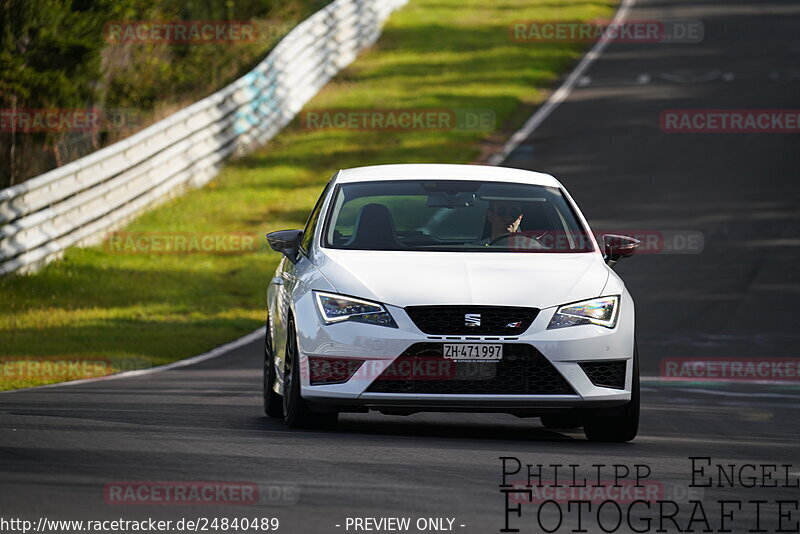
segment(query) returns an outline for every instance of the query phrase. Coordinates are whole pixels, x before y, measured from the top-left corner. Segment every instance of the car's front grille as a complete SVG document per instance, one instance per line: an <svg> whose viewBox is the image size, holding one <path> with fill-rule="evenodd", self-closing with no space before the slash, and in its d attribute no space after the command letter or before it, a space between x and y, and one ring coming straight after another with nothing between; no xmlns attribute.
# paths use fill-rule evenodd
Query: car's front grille
<svg viewBox="0 0 800 534"><path fill-rule="evenodd" d="M625 385L626 371L627 362L623 360L611 361L585 362L579 364L590 380L596 386L617 389L624 389Z"/></svg>
<svg viewBox="0 0 800 534"><path fill-rule="evenodd" d="M517 395L575 395L574 390L547 359L533 346L525 344L503 344L503 358L499 361L461 362L443 358L443 345L439 343L418 343L411 346L377 377L366 392L428 394L467 394L490 395L496 394Z"/></svg>
<svg viewBox="0 0 800 534"><path fill-rule="evenodd" d="M492 306L452 305L414 306L404 308L416 326L424 333L438 335L456 334L467 335L496 335L513 336L522 334L531 324L539 312L537 308Z"/></svg>

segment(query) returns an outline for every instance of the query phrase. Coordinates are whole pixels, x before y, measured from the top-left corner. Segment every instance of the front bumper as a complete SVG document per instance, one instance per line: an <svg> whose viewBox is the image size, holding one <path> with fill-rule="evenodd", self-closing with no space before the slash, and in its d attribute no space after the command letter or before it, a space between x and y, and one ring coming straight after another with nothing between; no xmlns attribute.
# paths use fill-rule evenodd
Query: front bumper
<svg viewBox="0 0 800 534"><path fill-rule="evenodd" d="M516 336L431 336L420 331L401 307L386 306L398 325L397 329L351 322L323 325L311 299L300 299L296 307L301 369L301 395L318 409L346 411L380 410L385 412L410 413L421 411L503 412L524 415L544 414L568 410L603 409L622 405L630 401L632 382L634 343L634 325L633 302L626 292L621 297L619 318L616 328L610 329L593 325L584 325L552 330L546 328L557 308L542 309L526 332ZM414 344L461 343L500 343L506 346L518 344L529 344L548 361L570 387L568 394L512 394L430 393L407 392L399 393L368 391L377 377ZM357 373L347 382L339 384L310 385L309 356L335 358L352 358L365 360L370 372ZM613 362L625 366L624 389L599 386L592 382L581 364L588 362Z"/></svg>

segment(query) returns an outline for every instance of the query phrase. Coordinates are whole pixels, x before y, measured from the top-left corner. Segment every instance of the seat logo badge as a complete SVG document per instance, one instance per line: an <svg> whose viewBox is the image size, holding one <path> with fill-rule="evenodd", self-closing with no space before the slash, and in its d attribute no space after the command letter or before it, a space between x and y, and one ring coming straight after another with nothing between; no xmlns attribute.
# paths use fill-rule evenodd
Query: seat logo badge
<svg viewBox="0 0 800 534"><path fill-rule="evenodd" d="M465 326L470 327L477 327L481 326L481 314L473 313L468 313L464 315Z"/></svg>

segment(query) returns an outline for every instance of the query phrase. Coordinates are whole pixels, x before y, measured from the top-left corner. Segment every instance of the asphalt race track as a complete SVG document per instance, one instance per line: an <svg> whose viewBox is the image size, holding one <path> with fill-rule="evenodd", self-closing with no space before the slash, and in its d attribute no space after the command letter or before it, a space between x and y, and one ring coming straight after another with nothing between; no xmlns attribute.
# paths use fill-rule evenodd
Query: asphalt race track
<svg viewBox="0 0 800 534"><path fill-rule="evenodd" d="M719 515L717 500L766 500L760 512L765 531L778 529L778 500L798 501L800 469L800 389L797 378L784 384L671 382L658 379L666 358L798 358L800 348L795 300L800 294L800 143L796 134L668 134L659 129L659 114L667 109L800 109L800 4L794 0L638 0L628 19L700 19L706 33L702 43L612 43L569 97L507 160L505 165L554 173L569 189L595 229L702 235L702 252L643 254L618 265L637 303L637 334L644 376L641 435L632 444L592 444L581 433L546 430L534 419L469 414L409 416L343 415L337 431L296 431L263 416L261 409L261 341L200 364L133 378L0 394L0 507L3 517L63 519L277 517L286 533L346 532L347 517L454 517L453 531L499 532L506 518L499 457L518 457L523 463L575 465L582 476L593 473L593 464L647 464L665 497L681 503L698 499ZM260 503L243 506L120 505L107 502L106 484L122 481L226 481L254 483L260 487ZM772 488L686 488L691 474L689 456L711 457L713 464L788 464L785 484ZM526 505L510 524L522 532L540 532L534 505ZM734 533L753 529L755 509L745 505L732 524ZM795 507L784 525L795 529L800 513ZM575 522L567 518L558 532L569 532ZM589 521L588 532L601 531ZM551 510L543 515L553 525Z"/></svg>

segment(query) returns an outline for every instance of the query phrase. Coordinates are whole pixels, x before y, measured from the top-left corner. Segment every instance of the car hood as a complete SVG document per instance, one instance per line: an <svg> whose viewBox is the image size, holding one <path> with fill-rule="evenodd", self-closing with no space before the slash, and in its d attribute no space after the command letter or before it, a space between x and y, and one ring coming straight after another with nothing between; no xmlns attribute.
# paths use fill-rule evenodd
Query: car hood
<svg viewBox="0 0 800 534"><path fill-rule="evenodd" d="M317 267L337 292L402 307L413 305L452 304L475 304L537 307L541 309L599 296L610 274L599 253L484 253L365 251L325 249L317 257Z"/></svg>

